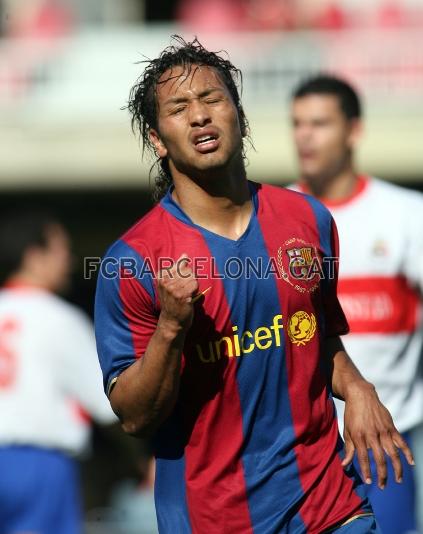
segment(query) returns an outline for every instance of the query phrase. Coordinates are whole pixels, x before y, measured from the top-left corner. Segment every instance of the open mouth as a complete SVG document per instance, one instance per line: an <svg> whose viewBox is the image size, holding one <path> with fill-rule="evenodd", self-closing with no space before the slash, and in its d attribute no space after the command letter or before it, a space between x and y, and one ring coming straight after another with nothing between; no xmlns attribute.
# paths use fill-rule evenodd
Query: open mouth
<svg viewBox="0 0 423 534"><path fill-rule="evenodd" d="M217 133L205 133L202 135L196 136L194 139L194 143L195 149L201 153L205 153L213 151L217 149L219 145L219 138Z"/></svg>
<svg viewBox="0 0 423 534"><path fill-rule="evenodd" d="M201 137L195 142L196 146L205 144L209 142L215 141L217 138L214 136L210 135L206 135Z"/></svg>

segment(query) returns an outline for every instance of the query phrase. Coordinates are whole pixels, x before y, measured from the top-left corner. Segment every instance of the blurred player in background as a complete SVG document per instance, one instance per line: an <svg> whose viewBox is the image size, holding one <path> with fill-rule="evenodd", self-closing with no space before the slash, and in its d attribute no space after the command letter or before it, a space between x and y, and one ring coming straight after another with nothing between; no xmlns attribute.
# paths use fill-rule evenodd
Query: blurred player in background
<svg viewBox="0 0 423 534"><path fill-rule="evenodd" d="M111 497L111 517L119 520L119 524L116 528L116 534L157 534L158 530L154 501L154 486L155 464L150 445L146 442L142 440L137 440L138 449L138 453L135 459L135 477L127 478L120 481L115 487Z"/></svg>
<svg viewBox="0 0 423 534"><path fill-rule="evenodd" d="M423 195L355 172L354 153L362 130L360 101L352 87L342 80L322 75L305 81L293 92L292 117L295 142L299 160L301 177L298 188L315 196L329 208L335 219L342 242L338 294L350 326L350 334L343 340L347 350L365 378L374 383L382 401L392 414L394 421L417 455L423 443L412 443L422 430L423 412L423 380L421 372L423 338L421 289L423 285ZM382 531L386 534L399 534L416 530L415 494L413 469L406 464L402 484L391 484L382 492L373 483L369 495ZM341 426L344 412L343 403L337 402ZM351 441L346 433L347 450Z"/></svg>
<svg viewBox="0 0 423 534"><path fill-rule="evenodd" d="M0 532L10 534L26 532L37 534L78 534L83 530L77 465L73 457L86 447L89 436L89 415L102 423L113 423L115 419L102 389L100 372L91 322L82 312L55 295L68 285L71 266L71 255L69 238L63 226L45 214L15 214L0 221L0 275L3 286L0 294Z"/></svg>
<svg viewBox="0 0 423 534"><path fill-rule="evenodd" d="M352 449L344 459L330 389L347 401L346 425L359 452L366 478L367 446L379 456L378 484L385 485L385 464L382 447L391 453L398 479L402 468L396 450L402 448L412 463L408 449L376 395L373 386L363 379L344 351L339 335L349 330L336 296L336 274L301 281L290 276L290 258L319 249L322 256L337 256L337 233L329 212L315 199L284 189L247 181L243 142L249 131L237 88L240 72L226 59L203 48L197 40L189 43L179 38L156 59L151 60L131 92L129 110L145 144L156 152L160 170L156 197L162 200L107 251L107 264L116 267L100 270L96 299L96 335L106 390L126 432L136 435L154 435L156 461L155 498L160 532L231 534L238 532L318 532L363 533L379 532L370 507L363 495L363 484L351 464ZM226 270L231 259L244 266L261 263L271 269L237 276Z"/></svg>

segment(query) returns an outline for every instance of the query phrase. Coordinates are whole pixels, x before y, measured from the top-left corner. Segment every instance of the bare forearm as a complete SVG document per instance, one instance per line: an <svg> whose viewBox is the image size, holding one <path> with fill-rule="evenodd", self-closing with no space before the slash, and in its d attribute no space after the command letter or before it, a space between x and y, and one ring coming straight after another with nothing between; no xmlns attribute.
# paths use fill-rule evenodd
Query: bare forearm
<svg viewBox="0 0 423 534"><path fill-rule="evenodd" d="M342 341L339 337L326 338L323 352L328 374L328 377L334 396L342 400L346 400L349 395L353 395L364 388L373 388L373 385L366 381L345 351Z"/></svg>
<svg viewBox="0 0 423 534"><path fill-rule="evenodd" d="M143 356L120 375L110 396L112 406L119 417L126 432L140 436L147 436L152 434L171 412L177 399L179 390L182 352L186 334L191 326L194 314L192 297L198 292L198 283L189 265L189 258L183 253L168 272L158 273L157 284L158 296L161 309L157 327L147 346Z"/></svg>
<svg viewBox="0 0 423 534"><path fill-rule="evenodd" d="M159 319L158 325L148 345L144 355L120 375L112 392L110 398L113 407L121 420L123 428L128 433L141 436L150 435L170 413L176 401L179 389L179 385L182 349L185 337L185 331L171 324Z"/></svg>

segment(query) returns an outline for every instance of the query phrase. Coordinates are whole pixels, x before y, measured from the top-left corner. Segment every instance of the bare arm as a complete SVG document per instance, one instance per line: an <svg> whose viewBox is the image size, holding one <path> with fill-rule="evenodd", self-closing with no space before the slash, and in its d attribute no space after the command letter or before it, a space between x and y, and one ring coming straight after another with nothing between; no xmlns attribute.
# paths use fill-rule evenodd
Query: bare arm
<svg viewBox="0 0 423 534"><path fill-rule="evenodd" d="M332 390L334 396L339 399L344 400L348 397L349 391L355 387L374 388L373 385L366 381L352 361L346 352L342 342L339 336L336 337L326 338L324 345L323 352L324 361Z"/></svg>
<svg viewBox="0 0 423 534"><path fill-rule="evenodd" d="M182 353L185 338L193 318L193 308L192 297L198 290L198 284L187 264L189 260L185 257L177 262L173 268L158 279L158 289L161 306L161 311L156 329L148 344L145 352L142 357L124 371L119 376L110 395L112 407L121 420L123 428L128 433L140 436L147 436L152 434L171 412L178 396Z"/></svg>
<svg viewBox="0 0 423 534"><path fill-rule="evenodd" d="M324 350L324 357L328 372L333 394L337 397L345 401L344 432L345 448L345 457L343 461L343 466L347 466L351 462L356 451L363 477L366 483L371 483L371 474L368 454L368 450L372 448L377 468L378 484L381 489L385 488L387 477L387 469L384 451L389 456L392 462L397 483L402 481L402 467L399 450L403 452L409 464L414 465L412 453L404 440L394 425L391 415L379 399L373 385L364 379L347 354L339 337L326 339Z"/></svg>

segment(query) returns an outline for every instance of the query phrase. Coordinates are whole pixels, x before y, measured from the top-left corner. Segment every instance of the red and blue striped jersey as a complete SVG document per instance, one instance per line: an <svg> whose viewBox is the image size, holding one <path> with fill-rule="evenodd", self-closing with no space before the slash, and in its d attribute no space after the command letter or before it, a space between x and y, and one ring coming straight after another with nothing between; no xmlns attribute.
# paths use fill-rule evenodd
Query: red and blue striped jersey
<svg viewBox="0 0 423 534"><path fill-rule="evenodd" d="M318 533L357 513L370 510L360 479L354 471L341 468L343 442L339 436L332 397L321 359L321 343L325 337L347 333L348 326L336 295L337 264L322 260L338 256L337 230L327 209L311 197L292 191L250 182L254 208L248 227L238 240L230 240L196 225L173 200L170 193L108 250L108 269L102 269L98 281L95 312L98 349L106 391L115 377L143 355L156 326L160 310L154 275L165 259L177 260L184 252L191 258L203 296L195 304L194 319L184 345L179 395L174 410L155 435L156 471L155 499L160 532L177 534Z"/></svg>

